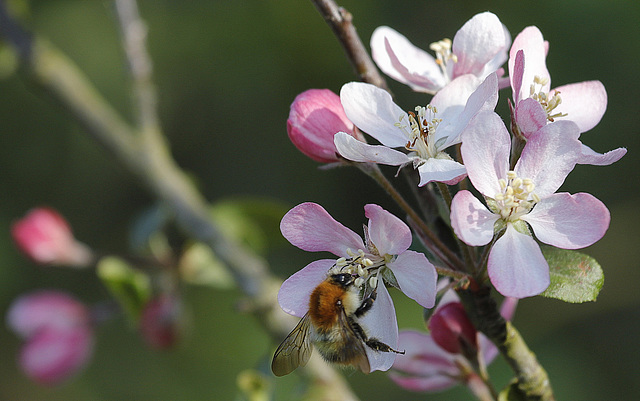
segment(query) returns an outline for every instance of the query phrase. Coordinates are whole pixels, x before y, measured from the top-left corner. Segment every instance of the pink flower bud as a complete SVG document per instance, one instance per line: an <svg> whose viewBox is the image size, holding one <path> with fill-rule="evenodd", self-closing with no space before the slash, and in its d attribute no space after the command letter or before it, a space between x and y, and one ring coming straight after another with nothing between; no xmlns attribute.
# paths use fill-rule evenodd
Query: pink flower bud
<svg viewBox="0 0 640 401"><path fill-rule="evenodd" d="M14 240L20 250L35 262L41 264L49 264L79 266L85 266L91 263L93 257L89 248L75 239L68 224L63 217L54 210L49 208L37 208L32 210L22 219L13 224L11 232Z"/></svg>
<svg viewBox="0 0 640 401"><path fill-rule="evenodd" d="M41 384L52 385L57 384L67 379L82 369L91 357L93 349L93 331L88 310L83 304L66 294L53 291L41 291L22 296L11 305L7 314L7 325L26 341L19 358L19 365L28 377Z"/></svg>
<svg viewBox="0 0 640 401"><path fill-rule="evenodd" d="M152 347L158 349L164 349L171 348L178 340L180 333L180 314L181 312L179 303L174 297L168 296L160 296L150 300L145 306L140 321L140 332L147 343Z"/></svg>
<svg viewBox="0 0 640 401"><path fill-rule="evenodd" d="M340 160L336 155L337 150L334 144L334 135L338 132L345 132L360 140L364 140L361 134L356 132L354 125L347 117L340 101L340 97L328 89L310 89L298 95L291 105L289 117L287 121L287 129L290 140L304 154L316 161L326 163L336 162Z"/></svg>
<svg viewBox="0 0 640 401"><path fill-rule="evenodd" d="M7 325L24 339L28 339L44 327L59 329L64 329L72 327L90 324L89 312L84 305L72 297L62 292L44 290L22 296L13 302L7 314Z"/></svg>
<svg viewBox="0 0 640 401"><path fill-rule="evenodd" d="M449 353L458 354L462 354L466 356L472 356L477 354L478 345L477 340L477 331L469 319L461 303L457 302L451 302L438 309L431 318L429 322L429 327L433 340L441 347Z"/></svg>
<svg viewBox="0 0 640 401"><path fill-rule="evenodd" d="M93 347L93 339L91 327L86 326L79 326L63 329L52 327L45 327L37 332L25 345L21 352L19 360L20 366L28 377L38 383L46 385L55 385L69 378L84 368L92 355Z"/></svg>

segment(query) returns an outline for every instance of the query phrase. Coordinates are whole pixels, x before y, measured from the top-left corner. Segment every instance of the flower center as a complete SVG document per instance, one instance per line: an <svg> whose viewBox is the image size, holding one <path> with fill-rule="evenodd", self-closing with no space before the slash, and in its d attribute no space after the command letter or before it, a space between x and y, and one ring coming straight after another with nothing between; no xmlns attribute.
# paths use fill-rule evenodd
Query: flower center
<svg viewBox="0 0 640 401"><path fill-rule="evenodd" d="M542 78L539 76L534 76L534 82L530 87L530 97L539 102L543 107L547 115L547 119L553 123L555 118L564 117L568 115L565 113L553 113L555 108L562 103L562 100L559 91L554 91L551 95L542 91L542 87L549 82L549 78Z"/></svg>
<svg viewBox="0 0 640 401"><path fill-rule="evenodd" d="M435 52L436 58L436 62L440 67L445 77L449 77L448 70L447 72L449 63L456 63L458 60L456 55L451 52L452 44L452 40L446 38L439 41L430 44L430 49Z"/></svg>
<svg viewBox="0 0 640 401"><path fill-rule="evenodd" d="M439 153L435 139L435 132L442 119L436 118L437 110L433 105L427 105L426 107L416 106L415 112L408 112L409 122L409 129L404 125L399 122L394 125L404 130L408 138L405 148L416 153L420 158L425 159L436 157Z"/></svg>
<svg viewBox="0 0 640 401"><path fill-rule="evenodd" d="M390 255L381 256L377 255L367 254L361 249L354 253L351 249L347 249L348 258L344 257L339 258L329 271L329 275L345 273L357 276L354 281L354 285L361 289L365 286L369 288L376 288L378 279L377 274L379 269L384 266L390 261L391 257Z"/></svg>
<svg viewBox="0 0 640 401"><path fill-rule="evenodd" d="M494 200L496 201L496 205L503 220L512 222L520 219L520 217L528 213L540 200L539 196L534 193L535 186L531 179L518 177L514 171L507 172L507 179L499 179L501 191L494 196Z"/></svg>

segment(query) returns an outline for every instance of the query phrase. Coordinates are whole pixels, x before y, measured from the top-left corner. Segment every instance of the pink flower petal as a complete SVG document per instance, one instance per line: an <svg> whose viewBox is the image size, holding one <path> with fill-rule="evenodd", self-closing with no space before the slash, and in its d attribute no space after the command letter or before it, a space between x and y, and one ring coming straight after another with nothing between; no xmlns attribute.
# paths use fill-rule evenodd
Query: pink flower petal
<svg viewBox="0 0 640 401"><path fill-rule="evenodd" d="M580 193L573 195L566 193L557 193L543 199L538 203L530 213L521 218L530 224L537 238L543 242L563 249L579 249L593 244L602 238L609 226L610 218L609 211L603 203L588 193Z"/></svg>
<svg viewBox="0 0 640 401"><path fill-rule="evenodd" d="M412 251L406 251L401 254L392 262L387 265L392 271L397 281L401 291L407 296L412 299L425 308L432 308L435 303L437 276L435 268L428 260L424 254Z"/></svg>
<svg viewBox="0 0 640 401"><path fill-rule="evenodd" d="M581 148L581 155L578 164L586 164L602 166L610 165L619 160L627 153L627 148L618 148L614 150L607 152L603 154L597 153L587 146L583 144Z"/></svg>
<svg viewBox="0 0 640 401"><path fill-rule="evenodd" d="M285 280L280 289L278 295L278 302L283 311L291 315L299 317L303 317L308 310L310 296L314 289L323 281L327 278L327 274L330 268L335 264L335 260L329 259L323 259L312 262Z"/></svg>
<svg viewBox="0 0 640 401"><path fill-rule="evenodd" d="M519 93L514 93L514 99L516 103L521 100L529 97L529 86L534 83L534 77L548 78L549 82L541 88L544 92L548 92L550 87L550 75L546 67L546 58L548 47L548 42L544 41L542 34L536 26L531 26L524 29L514 40L510 52L509 65L509 69L512 81L512 88L514 88L514 80L515 62L516 56L519 50L523 51L525 61L521 84L521 89Z"/></svg>
<svg viewBox="0 0 640 401"><path fill-rule="evenodd" d="M71 296L65 293L54 291L39 291L24 295L13 302L7 313L7 325L18 334L24 338L29 338L44 327L61 329L89 324L89 314L87 308L81 303Z"/></svg>
<svg viewBox="0 0 640 401"><path fill-rule="evenodd" d="M334 136L335 147L340 155L349 160L360 162L368 162L379 163L389 165L401 165L409 163L410 159L406 154L385 146L377 145L370 145L360 141L343 132L339 132Z"/></svg>
<svg viewBox="0 0 640 401"><path fill-rule="evenodd" d="M552 194L561 186L568 174L572 171L580 156L581 145L578 140L579 132L578 126L570 121L557 121L543 127L528 140L514 170L520 178L530 178L535 185L535 193L542 198Z"/></svg>
<svg viewBox="0 0 640 401"><path fill-rule="evenodd" d="M397 350L398 344L398 329L394 305L392 300L384 284L379 279L377 290L377 297L371 309L359 320L361 323L369 338L375 338ZM372 372L376 370L387 371L393 364L397 354L390 352L381 352L375 351L368 347L365 348Z"/></svg>
<svg viewBox="0 0 640 401"><path fill-rule="evenodd" d="M293 316L302 317L309 309L309 299L314 289L327 278L327 273L336 262L334 259L321 259L312 262L296 272L283 282L278 293L278 302L283 311Z"/></svg>
<svg viewBox="0 0 640 401"><path fill-rule="evenodd" d="M407 113L394 103L389 93L371 84L356 82L344 84L340 93L341 101L347 116L358 128L367 133L388 147L404 147L407 141L406 135L394 124L398 123L409 126Z"/></svg>
<svg viewBox="0 0 640 401"><path fill-rule="evenodd" d="M492 240L494 233L494 225L499 216L491 212L470 192L466 190L462 190L455 195L452 201L450 217L453 230L460 239L467 244L473 246L479 246L488 244Z"/></svg>
<svg viewBox="0 0 640 401"><path fill-rule="evenodd" d="M523 76L524 72L524 51L520 48L515 54L515 60L510 60L509 62L512 66L510 77L511 76L513 97L516 102L518 97L521 92Z"/></svg>
<svg viewBox="0 0 640 401"><path fill-rule="evenodd" d="M486 196L493 197L501 190L498 179L505 178L509 166L510 144L510 136L500 117L493 112L484 111L478 114L471 122L462 136L461 152L468 176L476 189Z"/></svg>
<svg viewBox="0 0 640 401"><path fill-rule="evenodd" d="M398 385L412 391L439 391L457 384L456 378L460 373L454 362L454 356L448 353L438 346L429 335L417 331L403 330L399 335L399 346L405 351L405 355L398 355L394 363L392 372L388 375Z"/></svg>
<svg viewBox="0 0 640 401"><path fill-rule="evenodd" d="M583 82L570 84L558 87L551 91L550 95L555 91L559 92L563 102L554 109L553 113L566 113L567 117L559 117L575 122L578 126L581 133L588 131L597 125L600 121L606 110L607 104L607 94L604 85L599 81L587 81Z"/></svg>
<svg viewBox="0 0 640 401"><path fill-rule="evenodd" d="M430 158L425 160L418 168L420 179L419 186L423 186L433 181L445 183L449 185L453 185L459 182L467 176L465 166L453 160L433 158Z"/></svg>
<svg viewBox="0 0 640 401"><path fill-rule="evenodd" d="M550 284L549 267L538 245L532 237L518 232L512 225L508 224L504 235L496 241L491 250L488 261L488 273L492 283L498 292L505 296L517 298L522 298L537 295L544 291Z"/></svg>
<svg viewBox="0 0 640 401"><path fill-rule="evenodd" d="M497 16L489 12L485 12L476 15L466 22L455 35L452 46L452 52L458 57L453 69L453 77L467 74L473 74L481 78L494 71L507 60L507 51L510 40L504 27ZM493 70L485 71L485 65L492 64Z"/></svg>
<svg viewBox="0 0 640 401"><path fill-rule="evenodd" d="M444 77L433 56L423 50L416 47L404 36L391 28L382 25L373 32L370 43L373 59L383 72L399 82L409 85L413 90L430 93L434 93L445 85Z"/></svg>
<svg viewBox="0 0 640 401"><path fill-rule="evenodd" d="M368 203L365 207L365 215L369 220L368 226L369 236L371 240L381 255L396 255L400 254L408 249L412 242L412 235L408 226L401 220L378 205Z"/></svg>
<svg viewBox="0 0 640 401"><path fill-rule="evenodd" d="M283 218L280 224L280 228L284 237L293 245L307 251L327 251L341 257L347 256L347 249L357 250L365 248L361 237L332 218L326 210L316 203L309 202L298 205L289 211Z"/></svg>
<svg viewBox="0 0 640 401"><path fill-rule="evenodd" d="M71 377L84 367L92 355L93 349L92 331L87 327L78 325L78 327L62 329L49 327L41 330L25 345L21 352L19 362L26 375L38 383L48 385L54 385Z"/></svg>
<svg viewBox="0 0 640 401"><path fill-rule="evenodd" d="M537 132L538 130L547 125L547 113L539 102L532 98L527 98L518 103L515 109L516 122L521 132L525 138L528 138Z"/></svg>

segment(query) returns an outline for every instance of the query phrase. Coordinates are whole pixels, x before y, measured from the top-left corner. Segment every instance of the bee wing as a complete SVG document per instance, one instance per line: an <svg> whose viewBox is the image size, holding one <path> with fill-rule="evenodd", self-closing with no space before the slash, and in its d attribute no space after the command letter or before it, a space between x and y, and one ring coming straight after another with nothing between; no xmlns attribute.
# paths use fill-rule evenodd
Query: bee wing
<svg viewBox="0 0 640 401"><path fill-rule="evenodd" d="M370 365L364 345L363 338L364 334L360 325L347 316L346 312L343 310L338 314L339 318L339 325L342 329L341 333L346 347L350 347L354 357L354 359L349 363L357 367L364 373L371 373Z"/></svg>
<svg viewBox="0 0 640 401"><path fill-rule="evenodd" d="M288 374L300 366L305 366L309 359L312 351L311 343L309 339L310 323L310 318L306 314L278 347L274 355L271 366L272 372L277 376L283 376Z"/></svg>

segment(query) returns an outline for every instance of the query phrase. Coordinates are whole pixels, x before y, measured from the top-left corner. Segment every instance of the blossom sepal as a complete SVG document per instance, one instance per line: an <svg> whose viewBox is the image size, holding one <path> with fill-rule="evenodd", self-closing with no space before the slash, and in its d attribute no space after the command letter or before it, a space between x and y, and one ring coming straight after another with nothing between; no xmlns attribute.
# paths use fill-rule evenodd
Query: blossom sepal
<svg viewBox="0 0 640 401"><path fill-rule="evenodd" d="M549 246L541 246L542 252L549 265L550 271L550 284L548 288L540 294L545 297L558 299L570 303L579 303L595 301L604 283L604 274L600 265L596 260L589 256L575 251L557 248Z"/></svg>

